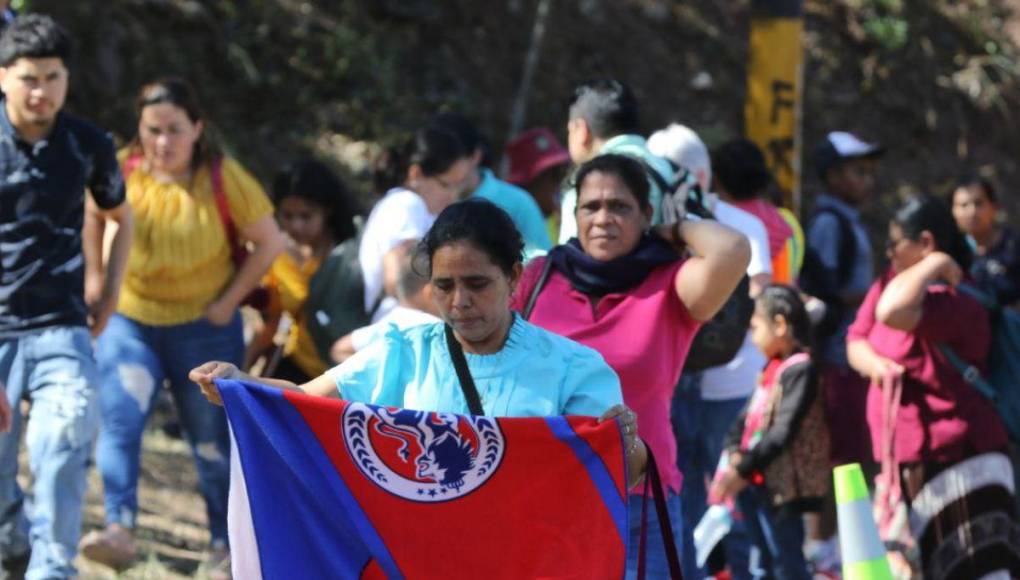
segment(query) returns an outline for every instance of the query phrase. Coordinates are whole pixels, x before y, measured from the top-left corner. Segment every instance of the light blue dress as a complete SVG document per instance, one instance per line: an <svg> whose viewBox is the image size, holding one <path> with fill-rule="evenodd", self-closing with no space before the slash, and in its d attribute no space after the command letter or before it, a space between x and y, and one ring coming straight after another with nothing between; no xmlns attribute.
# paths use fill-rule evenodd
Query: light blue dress
<svg viewBox="0 0 1020 580"><path fill-rule="evenodd" d="M516 315L506 343L500 352L489 355L464 354L479 394L485 414L491 416L519 417L569 415L599 416L614 404L623 404L619 378L596 351L533 325ZM337 384L341 398L346 400L418 410L470 414L448 351L443 322L399 330L393 326L384 336L327 373Z"/></svg>

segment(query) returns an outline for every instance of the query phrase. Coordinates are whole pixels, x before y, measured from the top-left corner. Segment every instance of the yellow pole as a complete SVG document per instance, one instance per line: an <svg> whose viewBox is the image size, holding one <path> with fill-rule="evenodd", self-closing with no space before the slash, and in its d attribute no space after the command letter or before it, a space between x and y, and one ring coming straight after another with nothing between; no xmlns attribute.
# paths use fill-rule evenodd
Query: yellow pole
<svg viewBox="0 0 1020 580"><path fill-rule="evenodd" d="M801 152L801 116L803 52L802 45L803 22L801 0L753 0L749 49L750 57L747 76L747 97L745 105L745 135L762 149L770 168L784 194L784 205L799 215L801 202L800 196Z"/></svg>

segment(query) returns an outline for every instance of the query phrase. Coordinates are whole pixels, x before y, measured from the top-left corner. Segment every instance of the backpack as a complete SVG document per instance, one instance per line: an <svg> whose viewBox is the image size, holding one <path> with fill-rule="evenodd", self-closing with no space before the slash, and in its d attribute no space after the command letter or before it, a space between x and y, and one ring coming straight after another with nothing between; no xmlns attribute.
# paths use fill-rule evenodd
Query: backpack
<svg viewBox="0 0 1020 580"><path fill-rule="evenodd" d="M796 432L781 451L764 469L765 486L773 506L777 507L794 502L821 502L828 492L830 485L829 467L830 451L830 436L826 415L824 389L818 371L813 369L812 373L818 383L815 396L796 424ZM765 420L765 429L772 427L783 397L782 375L790 368L799 364L813 364L808 353L798 353L788 358L777 370Z"/></svg>
<svg viewBox="0 0 1020 580"><path fill-rule="evenodd" d="M836 220L839 235L838 258L835 272L826 267L816 249L808 244L805 250L803 263L798 280L798 286L805 293L823 302L825 306L823 318L813 326L815 340L825 339L836 333L848 310L840 296L840 291L850 280L856 261L856 236L851 222L844 214L833 208L821 208L814 211L808 223L808 231L820 215L832 215Z"/></svg>
<svg viewBox="0 0 1020 580"><path fill-rule="evenodd" d="M968 363L946 344L940 342L937 346L965 380L989 400L1000 416L1011 440L1020 442L1020 312L999 306L993 297L972 286L961 284L956 288L977 300L989 311L992 334L991 346L987 361L988 372L983 375L978 368Z"/></svg>
<svg viewBox="0 0 1020 580"><path fill-rule="evenodd" d="M750 278L745 275L718 313L710 320L704 323L695 336L684 364L684 372L694 372L726 364L735 357L744 343L754 309L754 300L749 296ZM664 223L673 223L687 216L693 216L697 219L715 219L713 214L703 205L704 194L694 175L686 169L675 165L676 171L673 182L669 183L656 171L643 160L639 160L648 174L658 185L663 193L662 214Z"/></svg>
<svg viewBox="0 0 1020 580"><path fill-rule="evenodd" d="M795 284L803 266L805 247L805 237L803 229L795 214L786 208L777 206L777 211L792 231L792 235L785 242L782 252L775 256L771 256L773 274L772 278L773 282L791 285Z"/></svg>
<svg viewBox="0 0 1020 580"><path fill-rule="evenodd" d="M704 207L704 193L694 174L687 169L678 165L667 159L674 172L673 181L669 181L642 158L634 157L641 164L649 178L657 185L662 194L660 209L663 224L671 224L677 222L686 215L695 215L703 219L714 219L711 213Z"/></svg>
<svg viewBox="0 0 1020 580"><path fill-rule="evenodd" d="M364 307L365 292L363 276L358 255L363 231L359 225L358 234L336 246L324 260L309 282L307 299L303 307L307 329L322 360L331 361L330 350L334 342L354 330L370 324L373 316L380 306L384 296L382 292L369 312Z"/></svg>

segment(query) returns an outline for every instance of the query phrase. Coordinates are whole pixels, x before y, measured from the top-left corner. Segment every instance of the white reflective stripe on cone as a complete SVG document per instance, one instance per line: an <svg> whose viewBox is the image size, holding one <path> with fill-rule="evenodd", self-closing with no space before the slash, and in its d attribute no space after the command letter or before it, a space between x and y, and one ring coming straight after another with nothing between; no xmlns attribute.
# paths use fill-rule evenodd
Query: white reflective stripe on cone
<svg viewBox="0 0 1020 580"><path fill-rule="evenodd" d="M837 506L838 527L842 557L844 565L873 560L886 557L886 551L879 537L876 524L872 514L871 502L867 497Z"/></svg>

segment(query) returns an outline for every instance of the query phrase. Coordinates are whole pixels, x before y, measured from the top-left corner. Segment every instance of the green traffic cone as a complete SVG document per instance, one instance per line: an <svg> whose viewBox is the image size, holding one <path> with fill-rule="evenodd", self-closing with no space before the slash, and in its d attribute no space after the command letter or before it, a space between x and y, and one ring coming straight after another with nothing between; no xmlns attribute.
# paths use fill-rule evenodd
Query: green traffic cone
<svg viewBox="0 0 1020 580"><path fill-rule="evenodd" d="M860 464L854 463L836 467L833 474L834 478L840 545L842 555L844 580L894 580L888 561L885 548L879 536L877 526L873 517L871 501Z"/></svg>

